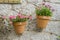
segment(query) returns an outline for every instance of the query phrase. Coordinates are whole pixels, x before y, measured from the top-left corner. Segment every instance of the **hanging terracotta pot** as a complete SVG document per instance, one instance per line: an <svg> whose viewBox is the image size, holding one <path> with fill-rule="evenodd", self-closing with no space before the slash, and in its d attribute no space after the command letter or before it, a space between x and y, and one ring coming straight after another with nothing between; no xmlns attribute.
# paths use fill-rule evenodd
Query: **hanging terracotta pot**
<svg viewBox="0 0 60 40"><path fill-rule="evenodd" d="M46 28L47 25L50 19L50 17L48 16L38 16L37 14L37 28L43 29Z"/></svg>
<svg viewBox="0 0 60 40"><path fill-rule="evenodd" d="M15 22L17 23L13 23L13 24L16 34L22 34L24 32L26 24L26 22Z"/></svg>

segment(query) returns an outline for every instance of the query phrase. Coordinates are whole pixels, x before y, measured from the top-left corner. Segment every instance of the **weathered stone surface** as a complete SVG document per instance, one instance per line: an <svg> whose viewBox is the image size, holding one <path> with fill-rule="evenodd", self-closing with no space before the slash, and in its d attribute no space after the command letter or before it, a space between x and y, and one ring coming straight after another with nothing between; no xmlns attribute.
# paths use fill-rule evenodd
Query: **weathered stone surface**
<svg viewBox="0 0 60 40"><path fill-rule="evenodd" d="M60 21L50 21L47 26L45 30L44 28L44 31L50 33L54 34L58 36L60 35L60 30L59 32L60 28ZM34 31L36 28L36 20L32 20L34 21L29 22L27 28L27 30L32 31Z"/></svg>
<svg viewBox="0 0 60 40"><path fill-rule="evenodd" d="M20 12L19 11L23 14L30 15L31 13L33 20L35 17L35 6L32 4L28 4L24 6L20 5L21 6L17 5L13 5L14 8L13 8L16 12ZM33 15L34 15L34 16L33 17Z"/></svg>
<svg viewBox="0 0 60 40"><path fill-rule="evenodd" d="M59 36L60 34L60 30L59 32L60 28L59 30L60 26L60 22L58 21L54 22L56 21L50 21L47 26L46 29L45 29L41 32L36 31L34 30L36 27L36 20L31 20L33 21L29 22L29 24L26 29L28 30L25 30L25 31L22 36L20 36L16 35L14 31L13 30L9 33L6 33L6 35L4 35L0 33L1 34L0 37L1 40L19 40L17 39L22 40L56 40L57 36Z"/></svg>
<svg viewBox="0 0 60 40"><path fill-rule="evenodd" d="M0 14L5 15L7 17L11 15L16 15L17 13L17 12L12 10L8 10L4 9L5 10L0 10Z"/></svg>
<svg viewBox="0 0 60 40"><path fill-rule="evenodd" d="M26 2L26 1L23 1L23 3L20 4L16 4L16 5L10 5L10 4L0 4L0 14L7 15L8 13L11 14L11 13L8 12L7 11L11 10L11 11L14 11L18 13L20 11L21 13L29 15L30 14L34 15L33 18L37 17L35 16L35 8L36 6L35 5L39 6L40 3L38 2L34 5L32 3L31 4ZM60 4L49 3L53 6L53 8L56 10L54 12L51 20L60 20L60 14L59 13L60 13ZM23 4L24 3L24 4ZM14 13L15 14L15 13Z"/></svg>
<svg viewBox="0 0 60 40"><path fill-rule="evenodd" d="M31 39L34 40L56 40L56 36L54 35L50 35L49 33L45 33L43 32L41 33L37 33L32 35Z"/></svg>
<svg viewBox="0 0 60 40"><path fill-rule="evenodd" d="M40 3L44 0L27 0L28 3L36 4L39 3Z"/></svg>
<svg viewBox="0 0 60 40"><path fill-rule="evenodd" d="M11 5L9 4L0 4L0 10L9 9L11 9Z"/></svg>
<svg viewBox="0 0 60 40"><path fill-rule="evenodd" d="M52 20L60 20L60 10L59 12L60 8L60 4L58 4L50 3L55 10L53 13Z"/></svg>
<svg viewBox="0 0 60 40"><path fill-rule="evenodd" d="M32 16L32 18L33 20L31 20L29 21L25 31L22 36L17 36L13 30L9 33L6 33L6 35L3 35L1 31L0 33L0 40L56 40L56 37L60 35L60 30L59 32L60 28L60 21L50 21L47 26L46 29L43 30L43 32L39 32L35 31L36 27L36 20L35 21L34 19L36 19L35 9L36 6L34 5L40 6L40 3L43 1L41 0L22 0L22 3L20 4L13 4L15 5L7 4L0 4L0 14L7 16L14 15L16 15L20 10L21 13L29 15L30 13ZM53 6L54 9L55 7L55 10L51 19L52 20L60 20L60 4L49 3Z"/></svg>
<svg viewBox="0 0 60 40"><path fill-rule="evenodd" d="M55 21L57 22L53 21L50 21L47 26L46 30L47 32L51 32L55 34L60 35L60 30L59 32L60 28L60 21Z"/></svg>
<svg viewBox="0 0 60 40"><path fill-rule="evenodd" d="M50 2L60 2L59 0L50 0Z"/></svg>
<svg viewBox="0 0 60 40"><path fill-rule="evenodd" d="M60 28L60 21L49 21L48 25L47 26L45 30L44 28L44 31L56 34L56 35L60 35L60 30L59 32ZM34 30L35 30L37 26L36 25L36 20L32 20L31 23L30 21L27 27L28 29L26 30L31 30L29 31Z"/></svg>
<svg viewBox="0 0 60 40"><path fill-rule="evenodd" d="M50 33L41 32L37 32L29 31L25 31L23 35L19 36L15 34L15 32L10 33L8 36L4 36L3 39L1 39L1 38L0 36L0 40L57 40L56 39L57 36L49 34ZM4 39L4 37L5 37L5 38Z"/></svg>

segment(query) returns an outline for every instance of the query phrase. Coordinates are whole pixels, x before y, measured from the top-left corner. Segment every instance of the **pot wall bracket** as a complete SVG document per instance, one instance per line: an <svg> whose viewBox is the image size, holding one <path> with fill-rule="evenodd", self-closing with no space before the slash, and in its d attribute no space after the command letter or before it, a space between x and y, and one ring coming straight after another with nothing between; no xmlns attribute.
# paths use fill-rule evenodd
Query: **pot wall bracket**
<svg viewBox="0 0 60 40"><path fill-rule="evenodd" d="M17 4L21 3L22 0L0 0L0 4Z"/></svg>

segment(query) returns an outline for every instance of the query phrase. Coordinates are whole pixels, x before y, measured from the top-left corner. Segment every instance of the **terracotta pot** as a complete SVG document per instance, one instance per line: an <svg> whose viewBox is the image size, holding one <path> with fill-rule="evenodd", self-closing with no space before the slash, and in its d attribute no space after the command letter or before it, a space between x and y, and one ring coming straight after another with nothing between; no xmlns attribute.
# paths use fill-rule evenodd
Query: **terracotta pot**
<svg viewBox="0 0 60 40"><path fill-rule="evenodd" d="M17 23L13 23L13 24L16 34L22 34L24 32L26 24L26 22L15 22Z"/></svg>
<svg viewBox="0 0 60 40"><path fill-rule="evenodd" d="M46 28L47 25L50 19L50 17L48 16L38 16L37 14L37 28L43 29Z"/></svg>

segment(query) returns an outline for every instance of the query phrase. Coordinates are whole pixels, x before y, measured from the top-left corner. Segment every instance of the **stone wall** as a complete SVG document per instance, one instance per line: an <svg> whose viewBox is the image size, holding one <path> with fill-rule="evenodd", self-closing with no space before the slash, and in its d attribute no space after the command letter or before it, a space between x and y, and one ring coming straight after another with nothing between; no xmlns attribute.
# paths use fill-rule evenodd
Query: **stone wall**
<svg viewBox="0 0 60 40"><path fill-rule="evenodd" d="M56 39L58 35L59 37L60 33L60 30L59 32L60 28L60 4L58 4L51 2L49 3L55 8L55 12L54 12L50 22L48 24L46 30L45 28L43 32L39 32L31 31L35 28L33 27L36 27L36 22L35 18L36 18L35 14L35 10L36 6L37 6L41 5L39 4L42 3L42 0L22 0L22 3L20 4L0 4L0 14L7 16L7 17L11 15L16 15L20 10L20 12L28 15L31 14L33 15L33 20L29 22L29 23L26 29L27 29L23 34L22 36L17 36L13 30L10 34L5 35L1 34L0 36L0 40L58 40ZM27 31L28 30L30 31ZM3 36L2 37L2 35L3 35Z"/></svg>

